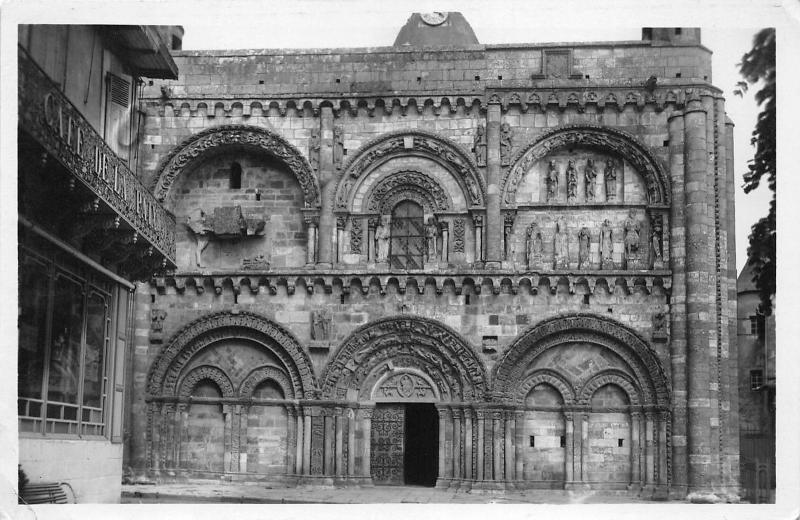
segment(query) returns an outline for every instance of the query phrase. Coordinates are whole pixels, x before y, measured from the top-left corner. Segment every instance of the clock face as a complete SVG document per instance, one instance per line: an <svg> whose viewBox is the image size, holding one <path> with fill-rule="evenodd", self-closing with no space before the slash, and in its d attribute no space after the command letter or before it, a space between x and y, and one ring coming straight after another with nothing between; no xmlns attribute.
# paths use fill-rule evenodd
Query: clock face
<svg viewBox="0 0 800 520"><path fill-rule="evenodd" d="M448 17L448 13L444 12L429 12L427 13L421 13L421 18L426 24L434 26L442 24Z"/></svg>

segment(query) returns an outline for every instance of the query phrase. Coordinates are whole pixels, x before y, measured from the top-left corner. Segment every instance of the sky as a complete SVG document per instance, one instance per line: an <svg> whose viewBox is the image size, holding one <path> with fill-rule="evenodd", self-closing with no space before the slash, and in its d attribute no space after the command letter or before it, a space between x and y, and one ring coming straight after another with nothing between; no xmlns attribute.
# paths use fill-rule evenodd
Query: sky
<svg viewBox="0 0 800 520"><path fill-rule="evenodd" d="M390 46L412 12L423 10L416 4L369 5L356 2L338 2L330 5L358 7L338 9L321 7L319 3L311 2L312 7L307 9L301 4L273 11L266 20L254 19L252 25L245 20L233 29L229 23L216 20L212 23L190 20L182 23L185 31L183 45L184 50L209 49L350 47ZM727 113L736 124L735 135L737 270L741 270L746 260L747 237L751 225L767 213L771 193L765 186L746 196L741 188L748 161L753 154L750 137L759 110L754 100L755 88L740 98L732 94L737 82L741 80L737 65L752 46L753 37L760 26L736 23L737 27L725 26L702 27L702 43L712 51L713 84L724 91ZM507 10L497 8L488 3L478 4L468 2L451 10L460 10L471 25L481 44L641 40L641 25L601 23L586 25L579 23L563 26L558 23L547 23L540 10L517 9L517 16L508 16Z"/></svg>

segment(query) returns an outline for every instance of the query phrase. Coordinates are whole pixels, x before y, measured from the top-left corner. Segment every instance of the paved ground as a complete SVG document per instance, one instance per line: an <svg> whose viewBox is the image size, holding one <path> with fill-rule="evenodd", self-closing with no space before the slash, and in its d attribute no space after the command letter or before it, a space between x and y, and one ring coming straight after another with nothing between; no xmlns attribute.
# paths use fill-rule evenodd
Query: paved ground
<svg viewBox="0 0 800 520"><path fill-rule="evenodd" d="M341 488L331 489L309 488L268 488L263 484L225 483L214 482L190 482L177 484L139 485L122 485L122 503L286 503L290 504L331 503L359 504L370 503L545 503L554 504L583 503L646 503L626 494L615 494L611 492L576 492L544 490L512 491L501 493L473 492L459 492L412 486L380 486L372 488Z"/></svg>

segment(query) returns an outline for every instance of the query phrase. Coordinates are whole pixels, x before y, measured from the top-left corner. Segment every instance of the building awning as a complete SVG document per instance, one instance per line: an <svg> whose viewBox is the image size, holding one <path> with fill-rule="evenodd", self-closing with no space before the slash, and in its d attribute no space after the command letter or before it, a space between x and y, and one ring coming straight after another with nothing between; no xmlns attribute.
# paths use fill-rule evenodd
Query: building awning
<svg viewBox="0 0 800 520"><path fill-rule="evenodd" d="M139 76L162 79L178 79L178 69L167 47L153 27L142 25L112 25L110 26L103 26L102 30L107 37L108 41L128 64L136 69Z"/></svg>

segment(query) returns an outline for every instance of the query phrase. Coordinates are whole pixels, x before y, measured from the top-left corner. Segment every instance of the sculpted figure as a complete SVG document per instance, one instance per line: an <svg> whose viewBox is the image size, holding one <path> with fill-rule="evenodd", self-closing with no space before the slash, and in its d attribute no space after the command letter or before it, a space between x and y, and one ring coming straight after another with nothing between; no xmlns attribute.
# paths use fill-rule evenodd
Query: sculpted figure
<svg viewBox="0 0 800 520"><path fill-rule="evenodd" d="M610 221L606 219L603 224L601 230L601 255L604 268L613 268L613 253L612 230ZM607 266L612 263L611 267Z"/></svg>
<svg viewBox="0 0 800 520"><path fill-rule="evenodd" d="M656 216L653 220L653 224L651 240L652 247L654 251L654 258L655 262L663 262L662 251L662 238L663 240L661 219Z"/></svg>
<svg viewBox="0 0 800 520"><path fill-rule="evenodd" d="M438 225L433 217L429 217L425 230L426 236L426 261L430 262L436 260L437 254L437 247Z"/></svg>
<svg viewBox="0 0 800 520"><path fill-rule="evenodd" d="M507 123L502 123L500 130L500 157L502 166L510 165L512 149L512 131L510 125Z"/></svg>
<svg viewBox="0 0 800 520"><path fill-rule="evenodd" d="M624 240L626 255L630 256L638 252L640 241L640 226L638 222L634 217L632 210L625 221L624 226L625 233Z"/></svg>
<svg viewBox="0 0 800 520"><path fill-rule="evenodd" d="M606 192L606 200L609 201L614 200L616 196L616 191L617 169L613 159L609 158L606 164L606 167L604 171Z"/></svg>
<svg viewBox="0 0 800 520"><path fill-rule="evenodd" d="M202 253L209 244L210 234L212 230L207 224L205 211L200 210L200 218L196 220L189 217L187 217L186 225L194 235L196 241L196 245L194 253L196 267L203 267L201 259Z"/></svg>
<svg viewBox="0 0 800 520"><path fill-rule="evenodd" d="M556 221L556 228L554 248L555 253L556 267L557 269L562 268L568 268L568 245L567 224L563 216Z"/></svg>
<svg viewBox="0 0 800 520"><path fill-rule="evenodd" d="M380 222L375 231L376 251L376 262L387 262L389 253L390 228L388 220L389 216L384 214L381 218Z"/></svg>
<svg viewBox="0 0 800 520"><path fill-rule="evenodd" d="M529 229L527 239L527 257L528 267L532 268L536 262L541 261L543 253L543 240L541 231L539 227L536 223L532 223Z"/></svg>
<svg viewBox="0 0 800 520"><path fill-rule="evenodd" d="M568 200L574 202L577 196L577 172L573 160L569 160L566 173L567 173L568 189Z"/></svg>
<svg viewBox="0 0 800 520"><path fill-rule="evenodd" d="M319 135L319 128L315 128L311 130L311 135L309 141L309 161L311 166L313 170L317 171L319 168L320 140Z"/></svg>
<svg viewBox="0 0 800 520"><path fill-rule="evenodd" d="M558 171L554 160L549 161L549 167L547 177L547 186L548 190L547 201L555 200L557 196L559 179L558 176Z"/></svg>
<svg viewBox="0 0 800 520"><path fill-rule="evenodd" d="M476 162L478 166L486 166L487 150L487 141L485 133L485 127L482 125L478 125L474 139L473 151L476 157Z"/></svg>
<svg viewBox="0 0 800 520"><path fill-rule="evenodd" d="M595 192L597 172L594 163L594 159L588 159L587 164L585 171L585 194L587 202L591 202L595 200Z"/></svg>
<svg viewBox="0 0 800 520"><path fill-rule="evenodd" d="M587 227L583 227L580 232L578 237L579 243L579 267L583 268L589 266L590 262L590 233Z"/></svg>
<svg viewBox="0 0 800 520"><path fill-rule="evenodd" d="M338 126L334 126L333 133L334 140L333 159L334 164L337 169L341 169L342 164L344 155L343 134L343 129Z"/></svg>

